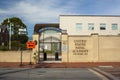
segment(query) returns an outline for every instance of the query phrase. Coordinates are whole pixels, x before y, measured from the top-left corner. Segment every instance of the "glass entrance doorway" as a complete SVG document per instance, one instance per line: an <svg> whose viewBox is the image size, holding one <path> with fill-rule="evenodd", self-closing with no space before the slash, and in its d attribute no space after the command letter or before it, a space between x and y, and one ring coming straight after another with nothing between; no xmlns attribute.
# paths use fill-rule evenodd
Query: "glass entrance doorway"
<svg viewBox="0 0 120 80"><path fill-rule="evenodd" d="M61 59L61 33L58 31L54 29L49 29L42 31L40 34L40 50L39 61L60 61Z"/></svg>

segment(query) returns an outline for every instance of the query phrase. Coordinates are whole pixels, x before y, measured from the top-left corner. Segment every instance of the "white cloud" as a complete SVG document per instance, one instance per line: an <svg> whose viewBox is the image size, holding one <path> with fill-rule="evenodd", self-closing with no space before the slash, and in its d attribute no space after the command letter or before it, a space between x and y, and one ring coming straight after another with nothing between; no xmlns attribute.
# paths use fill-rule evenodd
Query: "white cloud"
<svg viewBox="0 0 120 80"><path fill-rule="evenodd" d="M33 24L40 22L38 23L43 22L57 22L59 21L55 21L59 19L59 15L62 14L73 14L75 13L71 11L73 8L72 4L74 3L72 2L67 2L63 0L34 0L36 1L29 0L25 0L23 1L18 2L11 7L5 10L0 10L0 13L5 13L3 14L10 15L19 16L23 18L29 23L35 23ZM64 5L61 4L63 3L66 2L66 4ZM62 2L63 1L65 2Z"/></svg>
<svg viewBox="0 0 120 80"><path fill-rule="evenodd" d="M0 7L0 22L2 22L5 18L9 17L13 17L14 16L19 17L23 20L24 20L25 23L27 23L26 25L32 24L33 25L37 23L41 23L45 22L43 23L59 22L59 15L76 14L119 14L120 12L120 7L119 3L120 1L118 0L114 0L114 3L113 0L99 0L101 1L95 0L18 0L20 1L16 0L17 1L13 0L13 1L16 1L13 3L12 4L12 0L10 0L11 2L7 1L6 0L7 5L4 5L8 7L3 8L1 8L5 6ZM30 27L29 25L28 27Z"/></svg>
<svg viewBox="0 0 120 80"><path fill-rule="evenodd" d="M8 11L1 9L0 8L0 13L8 13Z"/></svg>
<svg viewBox="0 0 120 80"><path fill-rule="evenodd" d="M98 13L103 14L119 14L120 12L119 8L120 6L119 4L113 5L112 5L115 1L117 3L119 3L119 0L115 0L114 2L112 0L105 0L107 1L102 0L100 1L92 0L93 2L93 4L89 4L92 3L90 0L86 1L82 0L77 0L77 2L74 0L21 0L19 1L15 0L17 1L12 4L12 3L11 1L11 5L4 5L9 7L2 9L1 7L0 10L0 14L5 17L6 15L6 17L17 16L23 19L28 23L32 23L34 24L42 22L58 22L59 18L59 15L64 14L92 14L88 12L91 11L93 15L94 14ZM88 7L91 6L92 6L92 9ZM112 1L113 3L111 3ZM1 23L1 19L0 21Z"/></svg>
<svg viewBox="0 0 120 80"><path fill-rule="evenodd" d="M25 18L31 22L54 22L54 20L58 19L60 14L68 14L70 11L67 9L70 8L70 5L58 5L60 6L56 5L59 4L59 1L55 0L47 0L43 2L42 0L40 3L35 4L27 3L27 6L25 2L20 3L18 7L21 7L19 8L24 7L22 8L23 10L22 11L26 14L23 14Z"/></svg>

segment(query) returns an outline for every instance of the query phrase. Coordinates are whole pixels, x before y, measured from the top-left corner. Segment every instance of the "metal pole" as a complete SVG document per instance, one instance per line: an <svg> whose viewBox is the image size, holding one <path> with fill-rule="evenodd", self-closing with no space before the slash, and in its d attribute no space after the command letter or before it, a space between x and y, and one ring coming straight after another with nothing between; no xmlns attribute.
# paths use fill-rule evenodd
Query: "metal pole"
<svg viewBox="0 0 120 80"><path fill-rule="evenodd" d="M43 39L42 46L43 44L42 49L43 47L43 60L45 60L44 57L44 37L44 33L42 33Z"/></svg>
<svg viewBox="0 0 120 80"><path fill-rule="evenodd" d="M51 38L51 61L52 59L52 51L53 53L52 48L52 35Z"/></svg>
<svg viewBox="0 0 120 80"><path fill-rule="evenodd" d="M8 17L9 29L9 50L11 50L11 23Z"/></svg>
<svg viewBox="0 0 120 80"><path fill-rule="evenodd" d="M44 30L43 32L43 55L44 53Z"/></svg>
<svg viewBox="0 0 120 80"><path fill-rule="evenodd" d="M20 66L23 66L22 61L22 48L20 48L21 53L21 57L20 62L21 60Z"/></svg>
<svg viewBox="0 0 120 80"><path fill-rule="evenodd" d="M10 35L9 44L9 48L11 51L11 22L10 24Z"/></svg>
<svg viewBox="0 0 120 80"><path fill-rule="evenodd" d="M29 50L31 50L30 55L30 60L29 65L32 65L31 59L32 53L32 49Z"/></svg>

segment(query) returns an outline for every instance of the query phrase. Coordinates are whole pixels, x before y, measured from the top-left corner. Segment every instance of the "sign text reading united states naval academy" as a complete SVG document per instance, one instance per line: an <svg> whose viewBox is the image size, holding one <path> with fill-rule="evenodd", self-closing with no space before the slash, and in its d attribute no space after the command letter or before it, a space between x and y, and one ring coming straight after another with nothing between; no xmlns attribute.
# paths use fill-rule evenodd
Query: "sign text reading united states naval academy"
<svg viewBox="0 0 120 80"><path fill-rule="evenodd" d="M85 48L87 40L74 40L75 49L71 52L73 52L73 55L88 55L88 49Z"/></svg>

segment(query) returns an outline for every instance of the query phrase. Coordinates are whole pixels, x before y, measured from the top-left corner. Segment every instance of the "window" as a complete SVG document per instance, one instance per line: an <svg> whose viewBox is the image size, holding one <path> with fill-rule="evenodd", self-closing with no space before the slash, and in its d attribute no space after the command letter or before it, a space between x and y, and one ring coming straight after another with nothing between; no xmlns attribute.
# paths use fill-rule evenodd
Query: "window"
<svg viewBox="0 0 120 80"><path fill-rule="evenodd" d="M112 24L112 30L117 30L118 29L118 25L116 24Z"/></svg>
<svg viewBox="0 0 120 80"><path fill-rule="evenodd" d="M88 23L88 30L94 30L94 24L92 23Z"/></svg>
<svg viewBox="0 0 120 80"><path fill-rule="evenodd" d="M76 30L82 30L82 23L77 23L76 26Z"/></svg>
<svg viewBox="0 0 120 80"><path fill-rule="evenodd" d="M106 30L106 24L105 23L101 23L100 26L100 30Z"/></svg>

